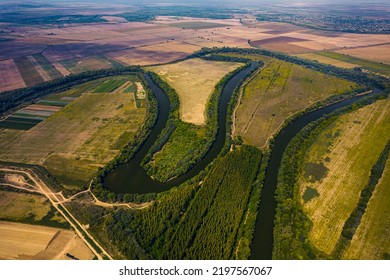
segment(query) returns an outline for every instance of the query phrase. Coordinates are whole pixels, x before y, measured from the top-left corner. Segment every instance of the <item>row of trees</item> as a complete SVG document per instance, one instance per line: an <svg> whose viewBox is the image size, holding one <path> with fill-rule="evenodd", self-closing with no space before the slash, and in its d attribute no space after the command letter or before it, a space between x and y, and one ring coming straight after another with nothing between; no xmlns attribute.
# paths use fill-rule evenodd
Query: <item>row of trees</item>
<svg viewBox="0 0 390 280"><path fill-rule="evenodd" d="M150 207L142 211L120 210L106 220L106 232L108 236L128 258L179 259L183 258L192 259L230 259L236 242L238 229L242 222L251 192L256 180L262 155L258 149L250 146L243 146L216 161L200 187L197 180L193 180L180 187L159 195L157 201Z"/></svg>

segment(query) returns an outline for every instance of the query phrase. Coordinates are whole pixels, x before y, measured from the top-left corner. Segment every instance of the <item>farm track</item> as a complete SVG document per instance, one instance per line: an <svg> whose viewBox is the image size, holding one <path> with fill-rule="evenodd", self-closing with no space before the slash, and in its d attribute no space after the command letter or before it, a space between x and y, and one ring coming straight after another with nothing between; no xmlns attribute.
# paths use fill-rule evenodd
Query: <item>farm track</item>
<svg viewBox="0 0 390 280"><path fill-rule="evenodd" d="M49 201L53 206L67 221L74 229L77 234L84 242L95 255L99 259L103 259L103 255L96 251L95 246L100 249L106 257L112 260L114 259L106 251L85 228L70 212L64 205L58 206L64 201L61 201L65 199L61 193L53 193L50 189L32 170L26 169L20 169L0 168L0 171L19 173L26 175L27 177L35 183L36 192L43 194ZM84 233L94 244L93 245L84 237Z"/></svg>

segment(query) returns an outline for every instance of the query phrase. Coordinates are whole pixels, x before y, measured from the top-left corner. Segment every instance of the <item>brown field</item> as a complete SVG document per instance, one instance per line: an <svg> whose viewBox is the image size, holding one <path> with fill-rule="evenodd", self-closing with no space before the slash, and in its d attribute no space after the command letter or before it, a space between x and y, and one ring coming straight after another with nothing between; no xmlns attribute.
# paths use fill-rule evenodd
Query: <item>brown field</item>
<svg viewBox="0 0 390 280"><path fill-rule="evenodd" d="M132 49L124 51L108 53L107 56L111 58L119 61L129 65L142 65L161 64L184 58L190 54L200 49L200 47L188 44L184 44L179 42L171 41L169 42L142 47Z"/></svg>
<svg viewBox="0 0 390 280"><path fill-rule="evenodd" d="M148 68L155 72L171 85L178 93L180 100L180 116L183 121L199 125L202 125L206 123L206 118L205 109L210 96L213 91L215 86L221 78L242 64L237 63L210 61L198 59L191 59L176 63L152 67Z"/></svg>
<svg viewBox="0 0 390 280"><path fill-rule="evenodd" d="M42 67L36 60L33 56L27 56L27 58L31 63L32 65L39 74L42 77L43 81L47 81L51 80L51 78L50 76Z"/></svg>
<svg viewBox="0 0 390 280"><path fill-rule="evenodd" d="M112 15L110 23L102 23L90 25L74 24L61 28L29 26L7 26L7 32L12 31L14 40L10 41L0 42L0 61L18 57L23 57L41 53L45 56L62 75L95 69L110 67L107 63L98 62L92 57L106 56L126 64L148 65L166 63L182 58L203 47L220 47L224 46L249 48L248 39L255 46L258 42L261 47L275 51L285 52L291 54L299 54L322 50L340 51L345 52L351 51L355 56L382 62L389 64L388 47L376 45L388 43L390 39L390 35L338 33L313 30L284 23L257 22L250 19L241 24L238 16L232 19L221 20L201 19L185 17L178 18L172 17L159 17L154 21L146 23L136 22L116 22L123 20ZM9 80L4 75L0 74L0 90L11 89L24 86L14 78ZM69 71L58 62L71 60L82 61L81 66ZM45 73L36 67L41 76L46 80ZM198 25L200 29L189 29ZM1 79L8 81L1 84ZM179 27L189 27L185 29Z"/></svg>
<svg viewBox="0 0 390 280"><path fill-rule="evenodd" d="M349 259L385 259L384 255L390 253L390 225L389 221L390 213L390 161L388 160L385 170L380 181L376 187L372 197L371 198L365 213L349 247L342 258Z"/></svg>
<svg viewBox="0 0 390 280"><path fill-rule="evenodd" d="M2 91L6 91L11 90L22 87L25 87L26 85L20 73L13 60L11 59L12 60L8 60L0 61L0 92Z"/></svg>
<svg viewBox="0 0 390 280"><path fill-rule="evenodd" d="M72 231L48 227L30 225L0 221L0 259L6 260L19 259L23 260L32 259L39 260L62 259L70 259L66 257L66 253L70 253L74 256L80 259L92 259L94 256L86 246L75 235Z"/></svg>
<svg viewBox="0 0 390 280"><path fill-rule="evenodd" d="M27 86L32 86L39 83L43 82L43 79L34 67L27 57L20 57L14 59L15 65L17 66L22 77Z"/></svg>
<svg viewBox="0 0 390 280"><path fill-rule="evenodd" d="M312 221L312 226L309 236L310 241L319 249L328 254L332 252L340 236L344 223L358 203L361 190L367 184L371 169L377 160L384 147L389 140L390 122L390 99L386 98L341 117L322 132L307 153L305 171L301 173L300 182L301 196L305 192L307 187L315 189L319 195L306 202L301 201L305 212ZM313 164L322 165L322 172L316 171L311 167Z"/></svg>
<svg viewBox="0 0 390 280"><path fill-rule="evenodd" d="M346 49L338 50L337 52L344 54L350 55L356 57L365 59L382 63L390 64L390 42L389 44L377 46L361 48Z"/></svg>
<svg viewBox="0 0 390 280"><path fill-rule="evenodd" d="M273 51L282 52L284 52L290 54L298 54L305 53L311 51L311 49L306 48L298 46L288 43L276 43L274 44L270 43L268 44L264 44L260 46L259 47Z"/></svg>
<svg viewBox="0 0 390 280"><path fill-rule="evenodd" d="M257 46L265 44L272 44L287 43L300 42L307 41L307 39L297 38L285 36L277 36L279 37L274 37L266 39L253 41L251 43L255 46Z"/></svg>
<svg viewBox="0 0 390 280"><path fill-rule="evenodd" d="M345 68L350 69L358 66L358 65L342 61L331 58L313 53L307 53L303 54L300 54L296 56L303 58L317 61L321 63L333 65L337 67Z"/></svg>

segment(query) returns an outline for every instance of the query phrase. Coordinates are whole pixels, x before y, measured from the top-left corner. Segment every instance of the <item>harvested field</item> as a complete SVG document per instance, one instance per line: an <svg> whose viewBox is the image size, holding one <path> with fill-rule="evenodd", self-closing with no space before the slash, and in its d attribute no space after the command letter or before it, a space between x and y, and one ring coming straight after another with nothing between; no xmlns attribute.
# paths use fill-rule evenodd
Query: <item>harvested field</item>
<svg viewBox="0 0 390 280"><path fill-rule="evenodd" d="M200 47L188 44L176 42L172 41L174 42L169 42L142 47L127 50L119 52L112 52L105 54L109 57L116 60L129 65L142 65L161 64L171 62L180 59L184 58L190 54L200 49Z"/></svg>
<svg viewBox="0 0 390 280"><path fill-rule="evenodd" d="M208 29L224 27L230 26L229 25L218 23L209 22L199 21L186 21L182 22L179 22L170 24L171 26L180 28L189 29Z"/></svg>
<svg viewBox="0 0 390 280"><path fill-rule="evenodd" d="M299 57L312 60L317 61L321 63L328 64L338 67L350 69L358 66L358 65L342 61L338 60L328 57L324 56L314 53L304 53L306 54L302 54L296 55Z"/></svg>
<svg viewBox="0 0 390 280"><path fill-rule="evenodd" d="M390 43L385 45L374 46L370 47L356 48L337 50L336 52L343 54L352 56L381 63L390 64Z"/></svg>
<svg viewBox="0 0 390 280"><path fill-rule="evenodd" d="M371 168L376 162L384 147L390 138L390 99L387 98L353 112L340 117L320 134L316 141L308 150L303 171L300 177L301 196L309 186L320 194L305 203L301 201L305 212L312 222L312 226L309 236L310 241L320 250L328 254L332 252L340 236L344 223L358 203L361 191L368 181ZM376 212L374 220L381 214Z"/></svg>
<svg viewBox="0 0 390 280"><path fill-rule="evenodd" d="M18 58L14 59L15 64L18 68L21 75L24 81L27 86L32 86L36 84L40 83L44 81L43 79L38 72L34 67L27 57L22 57Z"/></svg>
<svg viewBox="0 0 390 280"><path fill-rule="evenodd" d="M297 54L306 53L310 51L311 51L311 49L295 45L288 43L270 43L261 45L257 46L259 47L273 51L282 52L290 54Z"/></svg>
<svg viewBox="0 0 390 280"><path fill-rule="evenodd" d="M277 37L274 37L266 39L253 41L250 43L255 46L260 46L264 44L271 44L288 43L299 42L308 41L308 40L300 38L297 38L285 36L281 36Z"/></svg>
<svg viewBox="0 0 390 280"><path fill-rule="evenodd" d="M362 59L341 54L333 52L318 52L317 54L327 57L342 61L349 63L356 64L362 67L363 68L373 72L383 74L389 76L390 76L390 65L384 64L379 63Z"/></svg>
<svg viewBox="0 0 390 280"><path fill-rule="evenodd" d="M389 221L390 213L390 164L388 160L385 170L380 181L376 187L372 197L371 198L365 213L349 247L342 258L349 259L387 259L390 252L390 225Z"/></svg>
<svg viewBox="0 0 390 280"><path fill-rule="evenodd" d="M32 55L32 56L39 64L48 75L53 79L59 78L63 76L61 74L46 58L46 57L40 54L35 54L37 55Z"/></svg>
<svg viewBox="0 0 390 280"><path fill-rule="evenodd" d="M24 260L41 260L64 259L70 259L66 257L66 252L71 254L79 259L91 259L94 257L90 250L86 246L72 231L55 228L22 224L18 223L2 222L0 220L0 259L7 260L13 260L17 259Z"/></svg>
<svg viewBox="0 0 390 280"><path fill-rule="evenodd" d="M31 42L26 42L22 40L9 40L11 41L6 41L0 42L0 49L2 50L0 53L0 60L7 60L30 55L38 53L41 53L46 47L46 45L41 43L35 44L30 41Z"/></svg>
<svg viewBox="0 0 390 280"><path fill-rule="evenodd" d="M13 60L6 60L4 61L0 61L0 91L6 91L15 89L25 87L26 85L20 73Z"/></svg>
<svg viewBox="0 0 390 280"><path fill-rule="evenodd" d="M67 68L70 72L75 74L87 71L105 69L113 67L113 66L110 62L98 57L90 57L83 59L79 60L73 59L69 60L61 61L61 64Z"/></svg>
<svg viewBox="0 0 390 280"><path fill-rule="evenodd" d="M49 74L44 71L44 70L41 66L33 56L27 56L27 58L31 63L32 65L39 74L43 80L43 81L47 81L51 80L51 78Z"/></svg>
<svg viewBox="0 0 390 280"><path fill-rule="evenodd" d="M99 167L111 160L134 135L142 124L146 113L145 109L136 107L133 95L120 91L112 93L90 93L100 84L106 80L119 81L123 84L126 79L130 81L137 81L136 76L121 76L97 80L80 85L68 91L50 96L45 99L46 104L57 105L60 99L64 97L77 97L83 92L87 92L45 120L27 131L21 131L0 128L0 160L40 164L46 167L65 184L67 188L74 189L84 185Z"/></svg>
<svg viewBox="0 0 390 280"><path fill-rule="evenodd" d="M190 59L178 63L152 67L148 68L155 72L176 90L179 96L181 104L180 110L181 114L181 119L186 122L201 125L206 123L206 106L210 96L219 80L228 73L242 65L243 64L237 63L210 61L198 59Z"/></svg>
<svg viewBox="0 0 390 280"><path fill-rule="evenodd" d="M341 79L310 70L300 66L275 59L273 59L268 65L247 84L244 90L242 101L237 111L236 118L236 134L242 136L245 142L260 147L265 147L268 143L269 138L278 130L288 116L298 112L306 107L330 96L340 94L355 87L354 83Z"/></svg>

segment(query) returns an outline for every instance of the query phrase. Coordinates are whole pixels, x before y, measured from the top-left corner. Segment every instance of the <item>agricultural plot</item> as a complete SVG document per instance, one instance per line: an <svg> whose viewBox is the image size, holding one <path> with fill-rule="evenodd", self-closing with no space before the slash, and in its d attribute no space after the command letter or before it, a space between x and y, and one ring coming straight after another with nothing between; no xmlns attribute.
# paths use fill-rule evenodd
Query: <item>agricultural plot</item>
<svg viewBox="0 0 390 280"><path fill-rule="evenodd" d="M335 52L350 56L364 59L377 62L379 63L390 64L390 44L386 44L382 45L367 47L358 48L344 49L338 50Z"/></svg>
<svg viewBox="0 0 390 280"><path fill-rule="evenodd" d="M380 181L376 187L372 197L371 198L365 213L347 251L345 253L343 257L345 259L388 259L390 252L390 227L389 223L390 209L390 165L388 160L385 170Z"/></svg>
<svg viewBox="0 0 390 280"><path fill-rule="evenodd" d="M99 167L111 160L135 134L143 122L146 112L146 108L137 108L134 95L129 92L123 92L127 88L119 86L131 82L140 82L136 76L118 76L93 81L77 86L68 91L48 96L29 110L29 119L41 117L44 108L52 107L57 109L67 102L67 105L45 119L35 126L26 131L11 129L0 128L0 160L39 164L45 166L54 175L69 189L75 190L87 184ZM102 87L113 92L102 92ZM37 116L30 113L41 114ZM98 87L100 92L95 92Z"/></svg>
<svg viewBox="0 0 390 280"><path fill-rule="evenodd" d="M186 21L184 22L179 22L170 24L170 26L187 29L208 29L224 27L230 26L226 24L217 23L213 22L193 21Z"/></svg>
<svg viewBox="0 0 390 280"><path fill-rule="evenodd" d="M314 53L304 53L306 54L302 54L296 55L299 57L312 60L317 61L321 63L328 64L338 67L350 69L356 67L358 67L358 65L343 61L328 57L324 56Z"/></svg>
<svg viewBox="0 0 390 280"><path fill-rule="evenodd" d="M239 63L212 61L197 59L191 59L172 64L150 67L149 69L155 72L167 82L171 86L176 90L179 96L181 105L180 108L180 118L185 122L192 123L198 125L202 125L206 123L205 109L210 96L213 91L215 86L222 77L242 65Z"/></svg>
<svg viewBox="0 0 390 280"><path fill-rule="evenodd" d="M36 55L32 55L32 56L39 64L48 75L53 79L59 78L62 77L62 74L48 61L46 57L40 54L34 54Z"/></svg>
<svg viewBox="0 0 390 280"><path fill-rule="evenodd" d="M353 112L340 117L322 132L307 152L302 173L299 180L301 200L304 211L312 222L312 227L309 233L309 239L318 249L328 254L332 253L339 238L345 222L358 203L361 190L365 187L368 181L371 169L390 138L390 99L387 98ZM362 229L358 228L359 235L355 236L356 240L352 242L354 249L346 255L352 258L358 253L362 236L367 230L367 225L373 223L373 234L383 233L386 227L379 227L374 220L388 218L388 213L380 211L372 215L371 210L363 216ZM365 256L375 256L375 246L384 240L376 242L372 245L364 244L370 248ZM375 194L369 204L369 208L377 206L375 201L379 199ZM376 192L383 192L387 189L379 186ZM370 216L376 215L372 220L368 220Z"/></svg>
<svg viewBox="0 0 390 280"><path fill-rule="evenodd" d="M65 67L72 73L76 74L87 71L105 69L113 67L113 65L111 62L99 57L86 57L88 58L80 59L81 60L75 59L61 61L61 64Z"/></svg>
<svg viewBox="0 0 390 280"><path fill-rule="evenodd" d="M55 228L6 222L0 221L0 259L7 260L14 260L16 259L27 260L31 259L36 260L69 259L66 255L67 253L79 259L93 259L94 255L91 252L72 231Z"/></svg>
<svg viewBox="0 0 390 280"><path fill-rule="evenodd" d="M268 143L270 137L276 133L287 117L302 110L307 107L319 101L331 96L341 94L351 90L357 86L354 83L341 79L323 74L294 64L281 61L277 59L273 59L246 85L244 89L241 103L236 114L236 129L235 134L241 136L246 143L254 145L258 147L265 147Z"/></svg>
<svg viewBox="0 0 390 280"><path fill-rule="evenodd" d="M390 74L390 65L378 63L379 62L370 61L338 53L330 52L318 52L317 54L334 59L358 65L365 69L366 69L372 72L377 73L383 74L389 76Z"/></svg>
<svg viewBox="0 0 390 280"><path fill-rule="evenodd" d="M32 86L39 83L43 82L43 79L38 72L34 67L27 57L20 57L14 59L15 64L17 67L24 81L27 86Z"/></svg>
<svg viewBox="0 0 390 280"><path fill-rule="evenodd" d="M67 223L62 216L58 214L45 197L37 194L7 191L0 188L0 220L19 222L48 226L67 228L69 227ZM26 188L26 184L19 184L19 186ZM8 184L6 183L0 183L0 187L3 184Z"/></svg>
<svg viewBox="0 0 390 280"><path fill-rule="evenodd" d="M1 91L5 91L12 90L18 88L25 87L26 85L20 73L13 60L6 60L4 61L0 61L0 93Z"/></svg>

